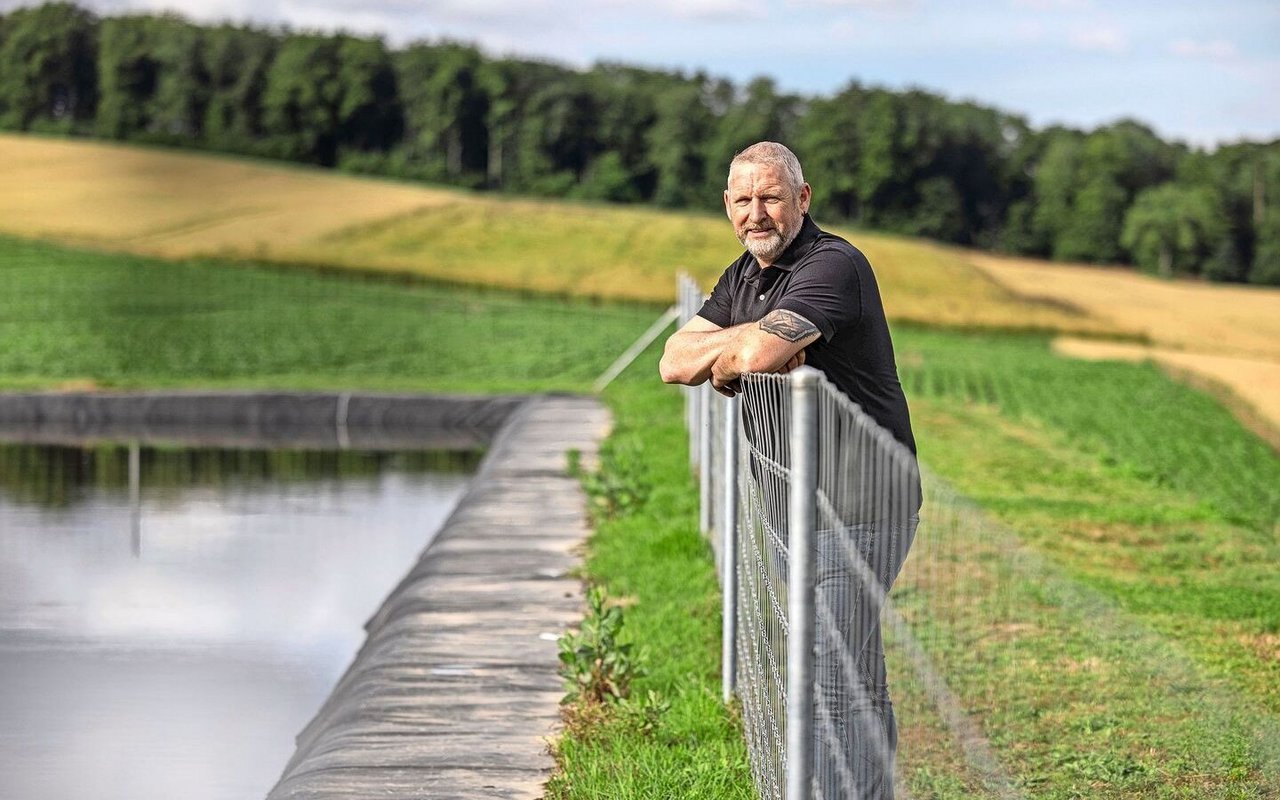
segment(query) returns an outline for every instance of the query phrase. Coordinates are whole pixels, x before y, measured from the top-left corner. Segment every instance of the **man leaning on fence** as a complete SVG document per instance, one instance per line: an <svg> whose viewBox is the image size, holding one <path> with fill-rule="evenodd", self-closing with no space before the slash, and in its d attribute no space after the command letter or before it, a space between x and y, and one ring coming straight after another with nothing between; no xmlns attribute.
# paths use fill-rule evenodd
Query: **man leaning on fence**
<svg viewBox="0 0 1280 800"><path fill-rule="evenodd" d="M727 268L698 314L668 339L659 370L664 382L697 385L710 380L716 391L731 397L743 390L739 379L746 373L786 373L806 364L813 367L905 448L912 472L905 514L882 514L885 477L867 474L885 462L854 453L854 439L832 430L818 431L819 448L840 449L826 458L847 473L846 485L857 487L834 504L846 506L822 518L816 537L817 658L815 665L815 782L825 797L892 798L897 731L888 691L879 622L880 610L914 536L920 502L913 435L876 280L866 256L843 239L823 231L808 216L812 191L793 152L781 144L763 141L742 151L731 162L724 199L726 212L746 252ZM743 405L744 429L750 442L754 415L768 412Z"/></svg>

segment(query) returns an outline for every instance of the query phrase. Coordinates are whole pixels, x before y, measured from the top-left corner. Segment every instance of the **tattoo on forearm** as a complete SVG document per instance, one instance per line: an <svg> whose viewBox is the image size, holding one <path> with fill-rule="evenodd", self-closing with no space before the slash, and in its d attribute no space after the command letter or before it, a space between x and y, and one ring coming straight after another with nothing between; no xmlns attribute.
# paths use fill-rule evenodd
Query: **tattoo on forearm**
<svg viewBox="0 0 1280 800"><path fill-rule="evenodd" d="M760 320L759 325L762 330L775 335L791 343L797 342L820 331L815 325L800 315L785 309L777 309L768 314Z"/></svg>

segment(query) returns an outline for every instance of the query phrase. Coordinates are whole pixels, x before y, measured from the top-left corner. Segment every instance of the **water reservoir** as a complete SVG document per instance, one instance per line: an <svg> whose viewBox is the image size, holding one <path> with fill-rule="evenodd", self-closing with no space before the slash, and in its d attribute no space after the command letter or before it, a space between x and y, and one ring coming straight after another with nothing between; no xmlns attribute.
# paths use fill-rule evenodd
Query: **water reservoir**
<svg viewBox="0 0 1280 800"><path fill-rule="evenodd" d="M268 449L107 443L87 446L0 444L0 798L134 800L242 800L266 795L294 750L294 737L313 716L364 640L363 624L415 561L459 498L480 458L476 452Z"/></svg>

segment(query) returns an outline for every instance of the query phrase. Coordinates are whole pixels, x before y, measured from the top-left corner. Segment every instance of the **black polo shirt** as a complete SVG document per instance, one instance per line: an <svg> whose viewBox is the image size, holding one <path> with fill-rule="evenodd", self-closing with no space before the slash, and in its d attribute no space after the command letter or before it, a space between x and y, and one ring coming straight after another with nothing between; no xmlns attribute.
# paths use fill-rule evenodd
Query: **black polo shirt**
<svg viewBox="0 0 1280 800"><path fill-rule="evenodd" d="M698 315L722 328L755 321L776 309L790 310L817 325L822 337L806 347L806 363L822 371L832 383L912 451L916 451L906 400L898 377L892 343L875 276L866 257L846 240L821 230L806 213L800 233L771 267L763 269L748 251L726 269Z"/></svg>

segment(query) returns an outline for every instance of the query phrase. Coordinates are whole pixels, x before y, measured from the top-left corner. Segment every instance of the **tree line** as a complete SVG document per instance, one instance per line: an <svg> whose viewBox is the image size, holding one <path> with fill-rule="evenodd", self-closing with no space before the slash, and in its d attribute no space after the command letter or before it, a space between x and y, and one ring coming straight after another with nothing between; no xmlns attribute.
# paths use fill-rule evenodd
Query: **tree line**
<svg viewBox="0 0 1280 800"><path fill-rule="evenodd" d="M896 92L852 82L828 97L785 93L765 76L741 86L721 78L602 62L584 71L534 59L489 57L465 42L419 42L394 50L377 38L231 25L200 26L173 15L98 16L70 3L51 3L0 15L0 128L181 145L291 160L360 172L535 195L692 208L718 208L729 161L744 146L765 138L789 143L815 184L814 214L825 223L846 223L1013 253L1104 264L1130 261L1155 274L1280 285L1280 141L1236 143L1208 151L1165 140L1131 119L1085 131L1058 126L1037 130L1015 114L918 90Z"/></svg>

